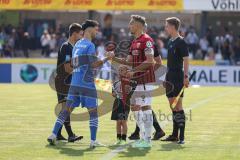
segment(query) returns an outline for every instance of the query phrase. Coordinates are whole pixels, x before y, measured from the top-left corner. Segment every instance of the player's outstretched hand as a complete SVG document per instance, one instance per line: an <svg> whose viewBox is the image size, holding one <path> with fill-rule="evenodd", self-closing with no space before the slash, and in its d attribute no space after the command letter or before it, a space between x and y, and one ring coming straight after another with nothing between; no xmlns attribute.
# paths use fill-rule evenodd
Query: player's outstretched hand
<svg viewBox="0 0 240 160"><path fill-rule="evenodd" d="M128 71L126 75L127 78L132 78L134 76L134 72L132 71Z"/></svg>

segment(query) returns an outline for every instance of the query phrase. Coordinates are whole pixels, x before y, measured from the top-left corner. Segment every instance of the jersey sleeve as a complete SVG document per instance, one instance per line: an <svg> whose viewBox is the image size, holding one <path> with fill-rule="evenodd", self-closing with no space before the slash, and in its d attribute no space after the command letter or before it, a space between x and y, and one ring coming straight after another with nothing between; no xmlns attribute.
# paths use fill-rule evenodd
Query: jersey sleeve
<svg viewBox="0 0 240 160"><path fill-rule="evenodd" d="M92 43L90 43L88 49L87 53L88 52L87 54L90 55L96 55L96 49L94 44Z"/></svg>
<svg viewBox="0 0 240 160"><path fill-rule="evenodd" d="M68 54L72 54L70 53L66 53L68 52L67 47L66 45L62 45L61 49L60 47L60 53L59 51L58 57L59 61L61 64L66 62L67 56ZM70 61L69 59L68 61Z"/></svg>
<svg viewBox="0 0 240 160"><path fill-rule="evenodd" d="M189 52L187 43L183 40L182 39L179 47L179 50L181 57L188 57L189 56Z"/></svg>
<svg viewBox="0 0 240 160"><path fill-rule="evenodd" d="M147 38L145 39L144 40L143 47L145 55L146 54L150 54L154 55L154 47L155 49L153 41L151 38Z"/></svg>

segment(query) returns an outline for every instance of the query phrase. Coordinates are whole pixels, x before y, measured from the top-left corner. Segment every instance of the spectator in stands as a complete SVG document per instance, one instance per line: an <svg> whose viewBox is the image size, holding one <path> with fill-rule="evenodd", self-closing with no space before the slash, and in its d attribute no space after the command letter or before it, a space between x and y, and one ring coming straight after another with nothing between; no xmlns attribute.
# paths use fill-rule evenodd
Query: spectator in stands
<svg viewBox="0 0 240 160"><path fill-rule="evenodd" d="M103 36L103 38L107 40L108 41L109 41L113 33L112 24L113 17L111 17L113 16L109 13L105 15L104 20L104 26L102 30Z"/></svg>
<svg viewBox="0 0 240 160"><path fill-rule="evenodd" d="M208 50L209 44L209 43L206 36L205 35L202 39L201 37L199 44L202 56L201 59L204 60Z"/></svg>
<svg viewBox="0 0 240 160"><path fill-rule="evenodd" d="M57 35L53 34L51 35L51 39L49 43L50 49L50 53L55 52L56 52L56 45L57 43L56 36Z"/></svg>
<svg viewBox="0 0 240 160"><path fill-rule="evenodd" d="M15 45L15 51L16 49L21 50L22 48L22 41L24 34L24 30L22 26L20 25L19 25L16 30L15 38L16 36Z"/></svg>
<svg viewBox="0 0 240 160"><path fill-rule="evenodd" d="M189 46L190 51L193 55L193 57L195 57L195 53L196 53L199 41L199 39L193 27L191 27L189 32L186 37L187 38L185 38Z"/></svg>
<svg viewBox="0 0 240 160"><path fill-rule="evenodd" d="M30 43L31 49L35 49L36 48L36 44L35 33L34 25L32 22L27 28L26 32L29 34Z"/></svg>
<svg viewBox="0 0 240 160"><path fill-rule="evenodd" d="M233 42L233 38L232 31L231 33L227 27L225 27L225 35L224 39L225 41L229 41L229 43L232 43Z"/></svg>
<svg viewBox="0 0 240 160"><path fill-rule="evenodd" d="M126 36L128 36L124 28L121 28L120 30L119 39L122 40L129 38Z"/></svg>
<svg viewBox="0 0 240 160"><path fill-rule="evenodd" d="M240 65L240 35L239 35L235 43L233 51L234 51L234 64Z"/></svg>
<svg viewBox="0 0 240 160"><path fill-rule="evenodd" d="M7 46L8 44L10 51L11 49L11 56L15 56L15 33L14 35L15 30L13 28L13 30L9 37L7 41Z"/></svg>
<svg viewBox="0 0 240 160"><path fill-rule="evenodd" d="M224 61L225 60L231 62L231 58L233 54L233 52L229 39L226 39L223 44L221 48L222 56Z"/></svg>
<svg viewBox="0 0 240 160"><path fill-rule="evenodd" d="M42 24L41 23L37 23L36 32L36 36L37 42L36 40L37 43L36 44L37 48L40 48L41 46L41 37L43 33L44 30Z"/></svg>
<svg viewBox="0 0 240 160"><path fill-rule="evenodd" d="M159 37L158 39L157 37L156 44L158 47L158 51L161 55L162 58L165 59L167 58L167 50L165 46L164 47L164 43L163 40Z"/></svg>
<svg viewBox="0 0 240 160"><path fill-rule="evenodd" d="M24 56L28 57L28 49L37 49L34 53L40 54L35 56L40 57L41 51L42 48L42 55L48 57L50 52L53 52L58 49L67 38L66 33L67 26L60 23L55 26L51 24L39 22L30 22L29 25L24 26L20 23L16 28L13 26L8 24L0 26L0 56L14 57L20 53L24 52ZM188 27L183 24L180 30L181 34L185 39L188 42L190 50L193 53L189 56L195 59L202 59L220 61L224 60L229 61L234 64L240 63L240 62L239 41L240 37L238 38L226 27L216 36L212 36L216 31L210 26L207 28L205 36L199 40L197 34L195 30L192 26ZM118 43L122 40L130 40L131 36L126 28L112 28L113 18L112 14L107 14L104 18L104 22L103 27L99 33L96 38L96 42L103 39L104 43L111 40ZM145 31L150 35L151 35L157 45L161 54L163 58L167 57L166 49L168 38L164 31L164 27L160 26L161 27L148 26ZM30 41L27 47L25 41L27 41L24 35L25 31L29 33ZM47 34L43 34L44 29L48 30ZM101 44L97 42L96 47L100 45L100 51L101 49ZM51 37L48 33L51 33Z"/></svg>
<svg viewBox="0 0 240 160"><path fill-rule="evenodd" d="M0 55L3 56L3 48L5 39L4 35L5 37L4 32L4 31L2 27L0 27Z"/></svg>
<svg viewBox="0 0 240 160"><path fill-rule="evenodd" d="M187 30L187 26L186 28L185 24L182 24L180 30L179 29L180 34L182 37L186 37Z"/></svg>
<svg viewBox="0 0 240 160"><path fill-rule="evenodd" d="M42 37L41 35L41 40L42 52L42 56L50 57L49 56L49 44L51 39L50 35L49 35L47 30L46 29L43 33Z"/></svg>
<svg viewBox="0 0 240 160"><path fill-rule="evenodd" d="M214 36L213 35L212 28L210 25L207 29L206 33L206 37L209 45L209 47L213 47Z"/></svg>
<svg viewBox="0 0 240 160"><path fill-rule="evenodd" d="M29 58L29 50L31 45L30 41L31 43L31 40L28 32L25 32L22 40L22 49L23 53L26 58Z"/></svg>
<svg viewBox="0 0 240 160"><path fill-rule="evenodd" d="M214 45L215 53L220 54L222 54L221 51L222 53L221 49L224 42L224 37L221 35L219 35L215 37Z"/></svg>

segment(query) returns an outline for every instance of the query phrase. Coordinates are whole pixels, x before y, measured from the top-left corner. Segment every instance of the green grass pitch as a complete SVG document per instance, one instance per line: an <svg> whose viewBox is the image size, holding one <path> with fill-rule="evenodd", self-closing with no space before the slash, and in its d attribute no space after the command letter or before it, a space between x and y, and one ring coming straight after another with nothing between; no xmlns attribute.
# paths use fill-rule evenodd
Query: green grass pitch
<svg viewBox="0 0 240 160"><path fill-rule="evenodd" d="M99 119L99 125L98 140L103 143L109 145L109 147L100 147L93 150L89 150L89 133L88 122L72 122L73 129L76 134L80 134L85 137L82 141L75 143L59 143L56 147L49 146L46 140L51 131L56 118L54 112L54 108L56 104L56 95L54 91L50 89L48 85L33 85L11 84L0 84L0 91L0 160L49 160L102 159L106 160L111 159L139 159L193 160L240 160L240 87L212 87L190 88L185 91L184 106L189 117L191 109L191 120L187 120L186 131L186 144L181 146L174 143L170 143L158 141L153 141L153 147L149 150L139 150L128 147L122 148L111 146L116 141L115 126L115 122L110 120L110 112ZM158 113L160 111L165 114L170 114L170 110L165 96L154 97L153 104L153 108ZM163 121L162 119L161 124L168 135L171 131L172 127L171 121ZM135 123L130 120L128 134L133 131ZM73 112L82 112L86 109L78 108ZM108 107L111 106L109 99L106 99ZM64 128L63 130L64 137L66 135Z"/></svg>

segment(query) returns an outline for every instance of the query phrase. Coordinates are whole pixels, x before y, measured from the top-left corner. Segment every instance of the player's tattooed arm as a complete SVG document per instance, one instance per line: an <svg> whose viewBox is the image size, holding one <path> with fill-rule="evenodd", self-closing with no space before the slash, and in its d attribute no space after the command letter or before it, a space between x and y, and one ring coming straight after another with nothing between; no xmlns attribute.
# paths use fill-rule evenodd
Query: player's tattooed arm
<svg viewBox="0 0 240 160"><path fill-rule="evenodd" d="M147 48L147 50L145 50L145 52L146 60L138 66L134 68L133 72L143 72L151 66L153 66L154 62L154 57L153 52L154 52L152 48Z"/></svg>
<svg viewBox="0 0 240 160"><path fill-rule="evenodd" d="M110 60L114 57L114 53L109 52L105 54L108 56L102 60L97 60L90 65L94 68L96 68L102 66L104 63Z"/></svg>
<svg viewBox="0 0 240 160"><path fill-rule="evenodd" d="M91 64L92 69L93 68L97 68L103 65L106 61L111 60L108 58L109 57L105 58L102 60L98 60Z"/></svg>
<svg viewBox="0 0 240 160"><path fill-rule="evenodd" d="M128 55L127 58L123 58L113 57L112 61L113 59L113 61L118 63L121 64L125 65L132 66L133 62L132 64L133 59L131 55Z"/></svg>

